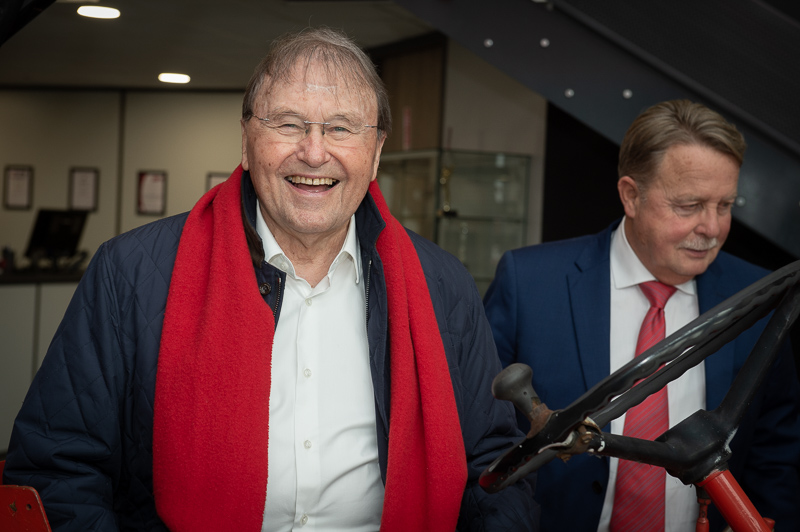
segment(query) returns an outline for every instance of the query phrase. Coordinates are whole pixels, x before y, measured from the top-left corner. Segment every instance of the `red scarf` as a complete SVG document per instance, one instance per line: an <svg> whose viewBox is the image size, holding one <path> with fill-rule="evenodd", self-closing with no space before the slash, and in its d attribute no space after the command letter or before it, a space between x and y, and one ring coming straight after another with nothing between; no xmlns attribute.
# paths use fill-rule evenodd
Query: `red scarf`
<svg viewBox="0 0 800 532"><path fill-rule="evenodd" d="M154 492L158 514L173 532L259 531L262 525L268 469L268 423L274 317L259 292L241 221L241 166L226 181L203 196L189 214L181 236L169 290L161 340L156 381L153 446ZM384 268L388 293L391 384L391 400L388 465L381 531L454 531L467 476L465 453L448 366L425 278L416 252L406 232L391 215L375 181L369 189L387 225L376 243Z"/></svg>

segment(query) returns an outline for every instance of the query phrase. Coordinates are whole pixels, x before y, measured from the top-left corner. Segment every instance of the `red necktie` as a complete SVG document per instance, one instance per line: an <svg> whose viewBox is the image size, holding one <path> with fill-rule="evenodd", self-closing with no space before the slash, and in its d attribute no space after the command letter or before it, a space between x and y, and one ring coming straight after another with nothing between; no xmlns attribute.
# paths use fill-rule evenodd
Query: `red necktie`
<svg viewBox="0 0 800 532"><path fill-rule="evenodd" d="M652 532L664 530L666 473L663 468L625 460L619 460L614 501L610 528L611 532ZM644 402L627 411L623 435L651 441L669 429L669 420L667 388L665 387L659 391L650 395ZM647 350L665 337L665 327L664 306L677 288L655 281L651 281L638 285L651 304L640 329L636 350L636 356Z"/></svg>

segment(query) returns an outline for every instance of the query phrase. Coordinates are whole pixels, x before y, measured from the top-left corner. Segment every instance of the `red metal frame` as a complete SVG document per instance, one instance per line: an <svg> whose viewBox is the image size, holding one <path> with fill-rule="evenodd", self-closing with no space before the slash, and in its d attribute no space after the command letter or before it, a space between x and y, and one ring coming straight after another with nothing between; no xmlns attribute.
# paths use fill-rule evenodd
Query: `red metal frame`
<svg viewBox="0 0 800 532"><path fill-rule="evenodd" d="M758 512L732 475L728 470L716 470L696 485L705 490L728 524L734 532L772 532L775 523L770 519L763 518ZM707 499L697 498L701 505L701 510L697 526L697 532L704 532L708 530L708 522L704 515L708 505Z"/></svg>
<svg viewBox="0 0 800 532"><path fill-rule="evenodd" d="M4 532L50 532L51 530L38 493L33 487L13 485L4 485L1 480L5 462L0 460L0 529Z"/></svg>

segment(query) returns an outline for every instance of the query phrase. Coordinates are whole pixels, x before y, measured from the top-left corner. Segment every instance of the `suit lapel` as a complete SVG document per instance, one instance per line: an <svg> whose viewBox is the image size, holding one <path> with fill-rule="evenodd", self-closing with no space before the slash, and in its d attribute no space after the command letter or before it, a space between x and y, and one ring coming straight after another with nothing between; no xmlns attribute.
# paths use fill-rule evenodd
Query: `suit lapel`
<svg viewBox="0 0 800 532"><path fill-rule="evenodd" d="M576 269L567 275L572 317L579 357L586 391L609 374L610 286L609 258L610 238L614 226L599 234L588 244L575 263Z"/></svg>
<svg viewBox="0 0 800 532"><path fill-rule="evenodd" d="M705 359L706 405L706 410L712 410L718 407L727 392L733 379L734 363L734 348L736 340L732 340L722 347L715 353ZM709 267L706 272L697 277L697 286L699 311L701 315L730 296L724 289L721 279L721 268L716 260Z"/></svg>

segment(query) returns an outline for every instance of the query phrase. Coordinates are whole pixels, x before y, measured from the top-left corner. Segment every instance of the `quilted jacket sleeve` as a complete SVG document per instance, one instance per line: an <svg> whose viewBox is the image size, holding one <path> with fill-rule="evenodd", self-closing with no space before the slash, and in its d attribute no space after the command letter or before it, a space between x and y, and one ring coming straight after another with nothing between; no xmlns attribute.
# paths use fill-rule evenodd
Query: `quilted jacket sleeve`
<svg viewBox="0 0 800 532"><path fill-rule="evenodd" d="M462 503L458 525L458 531L522 532L538 530L538 507L534 501L532 488L535 484L535 474L495 494L488 494L478 484L479 476L492 461L524 437L517 427L513 405L505 401L496 400L491 393L491 381L502 370L489 324L484 313L483 306L473 279L456 258L413 235L414 242L423 265L447 355L459 414L467 459L468 479ZM426 264L436 264L436 268L425 268Z"/></svg>
<svg viewBox="0 0 800 532"><path fill-rule="evenodd" d="M150 223L102 244L85 273L59 327L17 417L10 442L5 471L5 481L36 487L41 496L52 528L58 531L166 530L155 509L152 479L152 427L155 378L165 304L178 242L186 215L182 214Z"/></svg>
<svg viewBox="0 0 800 532"><path fill-rule="evenodd" d="M514 408L509 402L497 400L491 395L491 381L502 369L496 354L494 341L477 291L473 285L465 300L465 320L459 324L461 340L461 355L458 368L462 385L460 390L462 431L468 460L468 484L464 496L458 530L467 531L538 531L538 508L533 498L536 477L533 473L524 481L511 486L496 494L488 494L478 484L479 475L499 456L525 437L517 428ZM451 368L451 375L457 369Z"/></svg>
<svg viewBox="0 0 800 532"><path fill-rule="evenodd" d="M123 379L119 340L116 333L118 316L114 299L113 279L108 272L102 247L80 283L26 397L13 429L5 472L6 482L34 486L40 493L53 530L117 530L117 523L112 507L115 484L120 466L119 388Z"/></svg>

